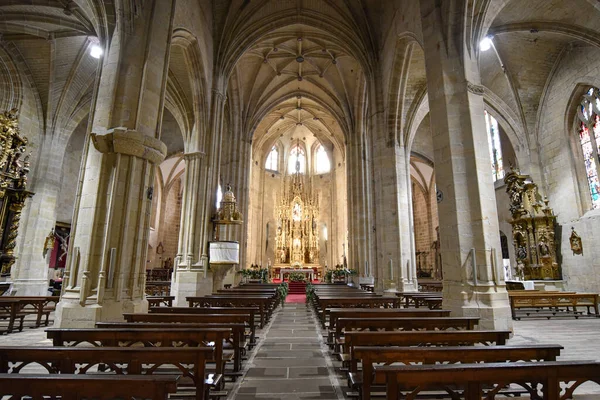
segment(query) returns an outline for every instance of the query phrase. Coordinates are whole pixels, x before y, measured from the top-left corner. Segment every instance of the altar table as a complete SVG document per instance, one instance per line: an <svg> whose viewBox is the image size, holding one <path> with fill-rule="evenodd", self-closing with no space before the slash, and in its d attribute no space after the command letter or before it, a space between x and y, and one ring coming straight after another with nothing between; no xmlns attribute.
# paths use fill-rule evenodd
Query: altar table
<svg viewBox="0 0 600 400"><path fill-rule="evenodd" d="M283 283L284 275L286 273L301 273L306 274L312 283L314 276L314 271L312 268L308 269L301 269L285 268L281 268L280 271L280 278Z"/></svg>

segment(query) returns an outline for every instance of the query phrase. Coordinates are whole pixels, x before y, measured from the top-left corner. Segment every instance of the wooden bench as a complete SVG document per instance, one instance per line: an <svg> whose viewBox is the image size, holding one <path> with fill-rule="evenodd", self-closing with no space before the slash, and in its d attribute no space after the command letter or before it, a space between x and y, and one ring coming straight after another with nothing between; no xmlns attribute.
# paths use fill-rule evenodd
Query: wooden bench
<svg viewBox="0 0 600 400"><path fill-rule="evenodd" d="M421 364L456 363L474 363L483 362L487 363L500 362L535 361L555 361L564 347L557 345L526 345L520 346L458 347L454 346L448 347L390 347L356 346L354 350L354 357L361 362L362 372L349 373L349 384L353 390L358 390L363 400L369 400L374 385L385 385L385 375L374 373L374 367L378 364L389 365L393 363L401 363L406 365Z"/></svg>
<svg viewBox="0 0 600 400"><path fill-rule="evenodd" d="M141 328L107 329L70 329L51 328L46 329L47 337L52 340L54 346L73 347L88 344L98 347L130 347L134 346L155 347L214 347L214 356L215 370L217 374L224 375L225 371L225 361L223 350L223 343L231 338L232 333L231 329L220 328L208 329L145 329Z"/></svg>
<svg viewBox="0 0 600 400"><path fill-rule="evenodd" d="M543 390L543 400L564 400L572 398L573 391L582 384L589 381L600 384L600 362L580 361L545 361L540 362L472 364L446 365L390 366L375 367L375 373L385 375L387 399L398 399L400 392L410 392L412 398L422 391L442 388L453 398L463 398L469 400L494 399L499 392L509 384L519 385L539 399L538 389ZM449 385L458 386L461 390L455 390ZM560 385L567 387L564 393ZM464 389L464 396L458 393Z"/></svg>
<svg viewBox="0 0 600 400"><path fill-rule="evenodd" d="M81 375L61 374L49 375L27 374L0 374L0 396L10 396L17 399L27 397L36 399L61 397L62 400L97 399L145 399L168 400L168 394L176 392L177 382L180 376L170 375L142 376L138 375Z"/></svg>
<svg viewBox="0 0 600 400"><path fill-rule="evenodd" d="M206 360L214 360L214 347L178 348L106 348L86 347L74 348L48 347L0 347L0 374L20 373L23 368L33 365L41 366L50 374L82 374L95 373L92 367L104 364L110 367L112 373L119 375L148 375L173 371L172 366L177 368L175 374L182 374L183 378L178 383L178 387L192 386L195 390L195 399L200 400L207 399L208 384L205 388L205 380ZM172 367L165 371L158 368L165 366Z"/></svg>
<svg viewBox="0 0 600 400"><path fill-rule="evenodd" d="M335 309L328 309L329 314L328 335L328 344L333 347L334 341L334 336L336 324L338 318L377 318L414 317L446 317L450 315L450 310L443 310L407 309L349 309Z"/></svg>
<svg viewBox="0 0 600 400"><path fill-rule="evenodd" d="M425 298L437 298L441 300L442 296L440 292L399 292L394 295L404 300L404 307L407 308L413 306L418 309L421 306L425 306L426 304L424 301Z"/></svg>
<svg viewBox="0 0 600 400"><path fill-rule="evenodd" d="M264 297L243 298L239 297L206 297L186 297L190 308L196 308L194 307L205 308L223 307L234 308L254 307L258 309L258 313L260 317L260 328L263 329L270 316L269 313L269 306L271 299Z"/></svg>
<svg viewBox="0 0 600 400"><path fill-rule="evenodd" d="M124 314L128 323L97 323L96 327L106 329L118 329L137 328L148 329L182 329L186 328L203 329L223 328L232 330L233 335L224 342L224 350L231 350L234 352L233 359L234 367L233 372L236 373L241 370L243 352L245 348L245 335L246 323L248 316L241 315L213 316L216 318L211 318L205 315L191 315L192 319L185 314Z"/></svg>
<svg viewBox="0 0 600 400"><path fill-rule="evenodd" d="M149 307L171 307L173 306L173 302L175 298L174 296L147 296L146 299L148 302Z"/></svg>
<svg viewBox="0 0 600 400"><path fill-rule="evenodd" d="M479 318L465 317L390 317L380 318L339 318L336 325L334 335L334 342L336 345L336 350L343 346L345 333L367 331L372 332L383 331L387 332L398 331L434 331L457 330L472 330L479 324Z"/></svg>
<svg viewBox="0 0 600 400"><path fill-rule="evenodd" d="M599 306L599 295L594 293L555 292L541 292L532 293L517 293L509 292L510 305L511 305L512 318L516 320L522 318L517 316L517 310L522 309L534 309L537 315L542 315L549 319L558 314L560 309L565 309L568 313L572 308L573 312L572 315L578 318L577 307L587 307L587 315L592 315L596 317L600 317ZM539 314L539 311L545 308L549 308L551 315L547 315ZM525 314L529 316L530 312ZM590 310L593 310L593 314Z"/></svg>
<svg viewBox="0 0 600 400"><path fill-rule="evenodd" d="M327 312L326 310L332 308L400 308L402 304L401 299L388 297L366 297L362 298L342 297L336 298L318 298L318 303L320 311L318 311L322 327L325 328Z"/></svg>
<svg viewBox="0 0 600 400"><path fill-rule="evenodd" d="M505 345L510 336L511 331L418 331L384 332L347 332L344 337L343 353L339 356L344 364L349 364L351 372L356 372L358 360L354 356L354 347L359 346L464 346L484 345L488 346L495 345Z"/></svg>
<svg viewBox="0 0 600 400"><path fill-rule="evenodd" d="M259 314L259 307L212 307L208 308L190 307L156 307L154 308L149 308L149 313L174 314L215 315L229 315L233 314L238 315L249 315L250 338L249 346L252 347L256 345L256 335L257 317ZM235 322L233 319L231 322Z"/></svg>
<svg viewBox="0 0 600 400"><path fill-rule="evenodd" d="M49 314L54 311L60 298L59 296L13 296L12 299L19 300L21 308L20 312L29 315L36 315L35 327L40 327L42 323L42 318L45 317L44 325L49 326ZM51 303L55 303L52 306Z"/></svg>
<svg viewBox="0 0 600 400"><path fill-rule="evenodd" d="M429 317L419 318L403 317L401 318L339 318L336 325L334 336L334 340L337 348L344 344L344 334L348 332L357 331L384 331L388 332L393 331L434 331L457 330L472 330L479 324L479 318L465 317Z"/></svg>
<svg viewBox="0 0 600 400"><path fill-rule="evenodd" d="M424 298L423 301L428 308L428 309L433 310L437 310L441 309L443 305L443 301L442 298Z"/></svg>
<svg viewBox="0 0 600 400"><path fill-rule="evenodd" d="M0 298L0 320L8 320L7 325L5 332L7 333L11 333L15 327L15 323L18 321L19 323L17 327L19 331L23 331L23 325L24 321L25 313L21 312L21 304L20 300L9 297L5 298Z"/></svg>

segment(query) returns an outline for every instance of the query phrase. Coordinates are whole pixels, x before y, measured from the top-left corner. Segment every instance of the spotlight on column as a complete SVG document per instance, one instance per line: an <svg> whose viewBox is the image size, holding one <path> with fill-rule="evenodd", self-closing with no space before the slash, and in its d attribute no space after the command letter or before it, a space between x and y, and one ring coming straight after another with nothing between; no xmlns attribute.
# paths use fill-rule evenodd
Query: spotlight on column
<svg viewBox="0 0 600 400"><path fill-rule="evenodd" d="M486 36L480 43L480 50L483 51L487 51L492 47L493 43L492 41L492 37Z"/></svg>
<svg viewBox="0 0 600 400"><path fill-rule="evenodd" d="M89 53L91 57L98 59L102 56L103 52L103 50L100 46L99 44L92 44L90 47Z"/></svg>

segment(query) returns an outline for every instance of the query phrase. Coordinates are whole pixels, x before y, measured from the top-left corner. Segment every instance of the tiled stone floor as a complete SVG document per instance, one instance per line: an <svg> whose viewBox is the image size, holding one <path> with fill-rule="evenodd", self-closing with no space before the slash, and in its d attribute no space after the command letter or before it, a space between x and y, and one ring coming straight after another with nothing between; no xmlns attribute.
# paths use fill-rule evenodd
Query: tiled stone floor
<svg viewBox="0 0 600 400"><path fill-rule="evenodd" d="M233 400L288 399L292 400L303 399L338 400L344 399L347 391L346 381L339 372L340 363L330 357L328 348L324 343L321 330L312 313L301 303L287 303L284 308L277 311L269 325L259 332L260 338L256 351L250 353L244 368L245 376L237 381L233 386L227 385L231 392L228 398ZM530 320L514 321L514 336L508 344L541 343L556 343L565 346L560 360L600 360L600 319L559 319L545 320ZM23 332L0 336L0 346L50 346L51 342L45 338L44 327L35 329L25 328ZM600 400L600 386L593 384L586 384L578 389L575 400Z"/></svg>
<svg viewBox="0 0 600 400"><path fill-rule="evenodd" d="M257 347L255 354L248 359L246 375L234 387L229 398L239 400L280 399L312 399L335 400L344 398L339 383L316 320L303 303L286 303L285 307L275 315L270 325L263 333L264 337Z"/></svg>

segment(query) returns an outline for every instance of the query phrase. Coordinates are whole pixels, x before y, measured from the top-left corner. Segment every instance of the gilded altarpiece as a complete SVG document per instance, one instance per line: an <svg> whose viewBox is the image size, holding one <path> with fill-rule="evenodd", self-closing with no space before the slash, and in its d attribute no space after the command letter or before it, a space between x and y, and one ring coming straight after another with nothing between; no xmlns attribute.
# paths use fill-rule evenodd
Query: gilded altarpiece
<svg viewBox="0 0 600 400"><path fill-rule="evenodd" d="M305 175L297 171L284 181L280 202L276 209L277 230L276 235L276 266L284 266L301 267L319 264L319 236L318 232L319 208L318 196L313 194L310 185L307 188Z"/></svg>
<svg viewBox="0 0 600 400"><path fill-rule="evenodd" d="M26 199L34 194L26 190L27 182L27 175L29 171L29 156L25 156L28 141L26 137L21 135L18 125L17 110L13 110L0 114L0 266L2 274L7 274L16 260L14 253L21 215Z"/></svg>
<svg viewBox="0 0 600 400"><path fill-rule="evenodd" d="M542 199L538 192L538 188L528 175L522 175L517 171L513 169L504 178L510 200L510 211L512 215L511 223L513 232L513 241L517 261L516 272L519 277L526 280L556 280L561 279L561 270L557 261L556 225L556 217L549 206L547 198Z"/></svg>

